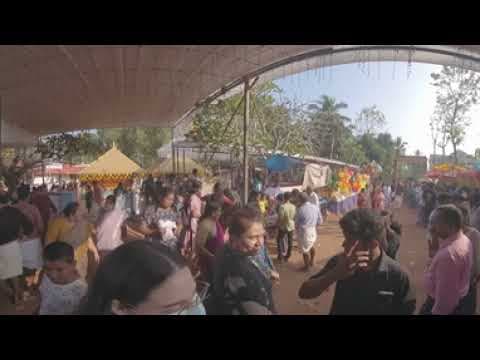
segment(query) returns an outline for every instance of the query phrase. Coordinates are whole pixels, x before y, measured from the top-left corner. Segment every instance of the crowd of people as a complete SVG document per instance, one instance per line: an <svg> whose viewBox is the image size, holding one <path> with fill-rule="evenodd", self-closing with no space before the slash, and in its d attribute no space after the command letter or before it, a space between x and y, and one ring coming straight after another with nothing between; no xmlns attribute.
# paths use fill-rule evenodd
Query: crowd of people
<svg viewBox="0 0 480 360"><path fill-rule="evenodd" d="M308 272L315 266L316 246L324 218L317 193L310 188L283 193L277 178L273 178L266 187L256 176L247 204L243 206L238 193L218 182L210 194L202 194L202 181L195 169L190 176L171 176L154 180L151 175L141 184L133 182L120 184L110 195L97 182L84 186L84 205L79 201L70 203L59 213L49 198L45 187L34 189L24 183L13 193L0 188L0 280L13 303L20 307L29 296L38 299L35 314L111 314L115 315L144 314L200 315L211 314L265 315L278 313L273 296L273 288L280 279L266 242L271 227L276 241L276 264L288 262L294 250L294 239L303 258L303 270ZM401 242L402 228L396 218L396 210L402 206L404 191L408 196L417 189L411 184L398 184L394 187L379 184L359 192L358 208L347 213L339 221L344 237L343 252L331 258L320 271L301 284L298 296L303 299L315 299L336 283L331 314L414 314L416 306L415 290L409 274L396 259ZM463 189L448 194L428 184L422 188L419 205L419 222L429 228L428 245L431 258L425 273L425 285L428 297L421 309L421 314L474 314L476 304L476 286L480 273L479 234L475 221L480 218L480 195Z"/></svg>
<svg viewBox="0 0 480 360"><path fill-rule="evenodd" d="M383 235L372 238L382 238L385 242L382 247L385 254L394 259L399 247L402 227L395 219L395 211L402 206L404 194L409 207L417 209L417 225L427 229L425 245L428 249L429 255L423 281L427 297L421 308L419 313L423 315L472 315L476 313L477 291L480 263L480 190L437 182L426 181L422 182L409 181L391 188L381 185L371 187L371 203L364 189L359 197L359 208L372 208L374 213L386 217L383 227ZM342 272L334 269L339 259L334 258L325 268L302 287L301 294L307 298L323 292L326 287L342 278ZM340 223L346 239L344 261L349 262L351 256L356 256L350 250L345 222L352 213L343 218ZM336 307L336 299L331 313L340 313ZM369 236L358 234L357 239ZM405 285L403 293L408 294L407 287ZM386 210L390 201L390 212ZM367 229L373 229L374 225L369 225ZM406 271L402 277L408 276Z"/></svg>

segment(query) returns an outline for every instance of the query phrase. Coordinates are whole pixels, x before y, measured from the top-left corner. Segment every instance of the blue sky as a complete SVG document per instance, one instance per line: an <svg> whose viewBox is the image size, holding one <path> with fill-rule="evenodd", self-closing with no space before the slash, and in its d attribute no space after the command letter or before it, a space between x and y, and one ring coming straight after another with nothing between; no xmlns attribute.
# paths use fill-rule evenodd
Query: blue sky
<svg viewBox="0 0 480 360"><path fill-rule="evenodd" d="M440 71L441 66L417 63L412 64L410 76L408 76L408 63L381 62L366 64L361 69L358 64L340 65L328 68L313 70L281 79L275 82L284 90L284 96L296 99L301 102L309 102L320 98L323 94L335 97L339 101L346 102L349 107L342 112L353 120L363 107L375 105L385 114L387 122L386 128L394 137L401 136L404 141L408 142L407 153L412 155L417 148L423 154L427 156L433 152L433 148L428 125L430 117L434 110L435 104L435 89L431 84L430 73ZM480 147L478 141L480 134L480 110L477 106L470 114L472 124L467 132L466 140L459 148L473 155L475 148ZM451 153L451 145L446 150Z"/></svg>

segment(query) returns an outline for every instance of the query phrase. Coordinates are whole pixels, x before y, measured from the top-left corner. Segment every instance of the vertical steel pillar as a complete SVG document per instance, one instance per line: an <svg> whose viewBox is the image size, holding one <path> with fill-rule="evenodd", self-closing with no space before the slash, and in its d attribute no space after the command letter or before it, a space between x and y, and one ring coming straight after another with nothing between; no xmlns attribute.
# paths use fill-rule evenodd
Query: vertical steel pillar
<svg viewBox="0 0 480 360"><path fill-rule="evenodd" d="M245 206L248 202L249 188L249 173L248 150L248 137L249 115L249 110L250 103L249 92L250 90L249 85L249 81L250 80L246 79L244 85L244 110L243 133L243 181L244 185L243 194L243 202Z"/></svg>
<svg viewBox="0 0 480 360"><path fill-rule="evenodd" d="M175 158L175 147L174 143L175 139L175 128L173 127L171 127L171 138L172 156L172 173L174 174L176 173Z"/></svg>

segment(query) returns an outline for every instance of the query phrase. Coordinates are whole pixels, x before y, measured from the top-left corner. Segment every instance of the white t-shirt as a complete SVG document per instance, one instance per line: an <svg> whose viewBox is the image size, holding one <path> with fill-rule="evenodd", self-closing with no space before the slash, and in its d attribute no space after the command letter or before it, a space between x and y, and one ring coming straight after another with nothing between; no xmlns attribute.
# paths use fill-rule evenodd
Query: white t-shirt
<svg viewBox="0 0 480 360"><path fill-rule="evenodd" d="M39 313L39 315L68 315L76 311L83 297L86 295L88 286L83 279L78 279L69 284L64 285L54 284L47 275L45 275L39 288L41 299L41 303Z"/></svg>
<svg viewBox="0 0 480 360"><path fill-rule="evenodd" d="M318 195L314 192L312 192L309 196L309 201L316 206L319 207L319 200Z"/></svg>
<svg viewBox="0 0 480 360"><path fill-rule="evenodd" d="M16 239L15 241L9 242L0 246L0 280L4 280L13 278L22 275L23 271L22 262L23 257L22 256L21 247L19 242Z"/></svg>
<svg viewBox="0 0 480 360"><path fill-rule="evenodd" d="M386 185L383 188L383 190L385 197L390 198L391 193L392 195L391 187Z"/></svg>
<svg viewBox="0 0 480 360"><path fill-rule="evenodd" d="M269 198L276 199L277 196L282 193L282 191L280 187L268 187L264 192Z"/></svg>
<svg viewBox="0 0 480 360"><path fill-rule="evenodd" d="M119 209L115 209L111 211L106 213L101 223L97 228L97 240L98 238L97 246L98 250L107 251L111 251L123 244L121 236L121 227L123 223L127 217L127 214L123 210Z"/></svg>

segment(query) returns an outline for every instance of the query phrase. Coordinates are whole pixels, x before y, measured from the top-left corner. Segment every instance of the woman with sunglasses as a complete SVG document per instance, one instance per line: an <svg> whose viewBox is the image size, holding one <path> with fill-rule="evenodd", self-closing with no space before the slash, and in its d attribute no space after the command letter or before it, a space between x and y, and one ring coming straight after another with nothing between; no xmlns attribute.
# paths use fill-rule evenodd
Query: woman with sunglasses
<svg viewBox="0 0 480 360"><path fill-rule="evenodd" d="M85 315L206 315L203 300L208 288L205 284L199 289L183 257L177 252L162 244L140 240L124 244L117 248L106 257L97 270L96 275L79 313Z"/></svg>

